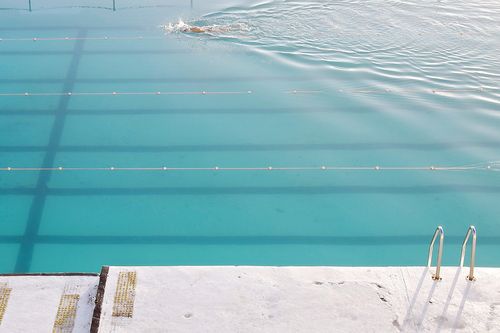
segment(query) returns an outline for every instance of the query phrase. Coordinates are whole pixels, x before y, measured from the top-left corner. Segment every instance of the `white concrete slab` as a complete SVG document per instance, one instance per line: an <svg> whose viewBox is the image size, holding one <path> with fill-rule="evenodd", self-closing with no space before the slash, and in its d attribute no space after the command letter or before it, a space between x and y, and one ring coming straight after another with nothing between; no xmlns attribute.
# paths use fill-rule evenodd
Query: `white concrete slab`
<svg viewBox="0 0 500 333"><path fill-rule="evenodd" d="M0 332L16 333L45 332L89 332L94 304L94 300L99 280L99 276L26 276L0 276L0 288L9 288L10 292L2 321L0 325ZM58 329L54 330L54 326L62 295L78 295L75 317L65 321ZM68 312L66 319L72 314Z"/></svg>
<svg viewBox="0 0 500 333"><path fill-rule="evenodd" d="M99 332L401 332L431 331L436 332L500 332L500 269L488 268L477 268L477 282L466 281L467 270L460 271L452 267L443 269L443 280L437 283L431 279L431 273L423 267L403 268L292 267L110 267L102 305ZM137 284L134 296L133 314L131 318L113 317L113 305L118 273L125 271L137 271Z"/></svg>

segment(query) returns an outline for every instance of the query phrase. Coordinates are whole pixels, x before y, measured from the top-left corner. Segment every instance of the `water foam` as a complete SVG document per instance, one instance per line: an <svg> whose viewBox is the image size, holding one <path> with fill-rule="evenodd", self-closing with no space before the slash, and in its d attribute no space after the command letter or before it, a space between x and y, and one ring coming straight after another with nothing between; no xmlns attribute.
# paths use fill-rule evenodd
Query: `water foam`
<svg viewBox="0 0 500 333"><path fill-rule="evenodd" d="M179 19L179 21L174 23L170 22L168 24L161 26L165 31L167 33L179 33L191 28L191 26L187 24L181 19Z"/></svg>
<svg viewBox="0 0 500 333"><path fill-rule="evenodd" d="M170 22L165 25L161 26L164 30L166 34L185 33L193 32L190 30L194 28L199 28L204 33L210 35L215 35L221 37L243 37L242 34L250 30L248 25L244 23L238 22L231 23L225 24L210 24L205 21L195 21L188 23L184 22L181 18L175 23Z"/></svg>

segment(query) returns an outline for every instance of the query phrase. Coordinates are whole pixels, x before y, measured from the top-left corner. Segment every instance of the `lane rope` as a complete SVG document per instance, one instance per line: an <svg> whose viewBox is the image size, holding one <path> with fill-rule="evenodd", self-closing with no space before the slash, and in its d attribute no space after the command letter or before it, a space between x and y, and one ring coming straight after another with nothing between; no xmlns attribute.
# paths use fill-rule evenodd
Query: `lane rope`
<svg viewBox="0 0 500 333"><path fill-rule="evenodd" d="M272 166L258 167L221 167L217 166L211 167L170 167L166 166L156 167L117 167L113 166L105 167L65 167L61 166L57 167L0 167L0 171L6 171L10 172L21 171L496 171L500 171L500 161L493 161L489 162L479 163L474 164L454 166L441 166L437 165L427 166L382 166L378 165L372 166L329 166L325 165L321 166L276 167Z"/></svg>
<svg viewBox="0 0 500 333"><path fill-rule="evenodd" d="M66 41L89 40L154 40L165 39L169 36L107 36L85 37L71 37L67 36L65 37L36 37L26 38L28 37L22 38L0 38L0 42L6 42L29 41L36 42L51 41Z"/></svg>
<svg viewBox="0 0 500 333"><path fill-rule="evenodd" d="M256 93L252 90L238 91L210 91L205 91L120 91L96 92L10 92L0 93L0 97L39 97L62 96L116 96L139 95L162 95L166 96L179 95L246 95ZM365 94L416 93L420 93L425 92L434 94L445 93L472 92L478 93L493 92L500 92L500 88L471 88L467 89L463 88L451 89L419 89L396 90L392 89L378 90L367 90L355 89L351 90L341 89L337 89L328 91L320 90L290 90L282 91L282 93L294 95L303 95L320 94L332 92L339 93Z"/></svg>
<svg viewBox="0 0 500 333"><path fill-rule="evenodd" d="M109 95L113 96L126 95L231 95L252 94L251 89L246 91L165 91L143 92L120 92L116 91L110 92L48 92L39 93L41 92L7 93L0 93L0 96L25 96L23 97L38 96L44 97L51 96L105 96Z"/></svg>

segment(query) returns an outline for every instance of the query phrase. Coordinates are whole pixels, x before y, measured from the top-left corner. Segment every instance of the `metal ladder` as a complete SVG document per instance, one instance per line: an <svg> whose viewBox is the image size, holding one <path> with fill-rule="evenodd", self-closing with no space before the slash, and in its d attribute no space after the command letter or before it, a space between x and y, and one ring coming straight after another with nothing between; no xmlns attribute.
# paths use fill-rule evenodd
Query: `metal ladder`
<svg viewBox="0 0 500 333"><path fill-rule="evenodd" d="M462 244L460 263L460 267L463 267L464 260L467 243L472 233L472 240L471 251L469 269L469 274L466 278L470 281L474 281L475 280L474 273L475 264L476 242L477 237L476 234L476 228L472 225L471 225L468 230L466 234L465 238Z"/></svg>
<svg viewBox="0 0 500 333"><path fill-rule="evenodd" d="M432 263L432 257L435 241L439 235L439 243L437 261L436 266L436 270L432 277L433 280L438 281L442 280L441 273L442 256L444 243L444 230L442 226L438 226L435 231L429 246L429 251L428 256L427 267L430 268ZM468 229L462 245L461 253L460 258L460 268L463 267L467 243L472 234L471 256L470 254L469 274L467 276L467 280L472 281L476 279L474 275L475 262L476 246L476 241L477 237L476 233L476 229L472 224Z"/></svg>

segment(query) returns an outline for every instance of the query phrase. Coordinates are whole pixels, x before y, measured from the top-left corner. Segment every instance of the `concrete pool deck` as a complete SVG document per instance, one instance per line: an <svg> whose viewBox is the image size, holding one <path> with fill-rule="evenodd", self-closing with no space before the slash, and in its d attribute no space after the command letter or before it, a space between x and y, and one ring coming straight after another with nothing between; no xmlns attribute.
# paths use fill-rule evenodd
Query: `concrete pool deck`
<svg viewBox="0 0 500 333"><path fill-rule="evenodd" d="M88 332L90 328L92 315L99 277L97 274L44 274L22 275L0 275L0 332L16 333L21 332L52 332L56 333L75 332Z"/></svg>
<svg viewBox="0 0 500 333"><path fill-rule="evenodd" d="M0 288L10 288L10 293L0 325L0 332L34 332L33 328L61 326L56 332L72 332L62 326L61 316L64 294L80 295L75 311L73 332L175 332L421 332L500 332L500 268L476 268L477 281L467 281L468 268L443 267L441 282L432 281L429 269L422 267L265 267L233 266L219 267L209 266L191 267L183 266L161 267L103 267L100 278L96 276L77 277L71 276L0 276ZM44 315L29 317L31 308L38 308Z"/></svg>

